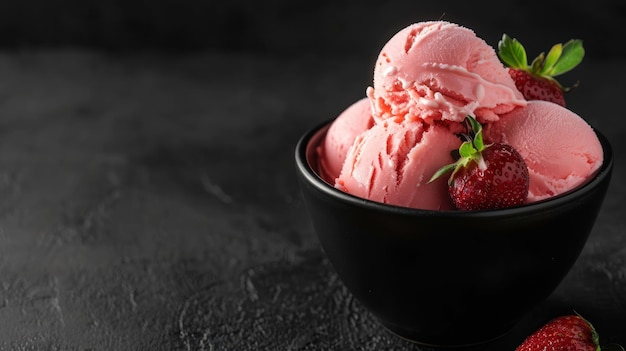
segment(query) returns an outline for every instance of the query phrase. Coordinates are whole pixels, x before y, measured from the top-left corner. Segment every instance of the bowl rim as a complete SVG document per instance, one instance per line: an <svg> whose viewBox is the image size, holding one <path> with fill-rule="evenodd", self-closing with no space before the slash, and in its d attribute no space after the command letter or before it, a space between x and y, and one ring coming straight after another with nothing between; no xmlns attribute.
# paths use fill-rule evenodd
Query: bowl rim
<svg viewBox="0 0 626 351"><path fill-rule="evenodd" d="M466 211L454 210L436 210L420 209L387 204L359 197L342 191L330 185L319 176L312 166L308 156L310 152L310 142L316 139L320 139L324 136L334 119L330 119L318 124L304 133L296 143L295 152L295 160L297 172L312 186L319 192L329 197L357 207L364 207L373 210L411 216L415 215L437 217L442 216L451 217L504 217L553 209L583 196L590 192L611 175L614 161L612 145L603 133L592 127L592 129L599 139L603 149L604 157L602 164L594 176L583 184L559 195L527 204L503 209Z"/></svg>

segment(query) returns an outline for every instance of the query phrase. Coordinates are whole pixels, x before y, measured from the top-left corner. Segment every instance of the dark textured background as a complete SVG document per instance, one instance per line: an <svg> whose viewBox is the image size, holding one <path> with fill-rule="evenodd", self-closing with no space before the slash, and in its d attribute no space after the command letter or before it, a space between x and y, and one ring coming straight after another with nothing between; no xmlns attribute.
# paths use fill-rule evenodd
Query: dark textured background
<svg viewBox="0 0 626 351"><path fill-rule="evenodd" d="M626 15L626 2L619 0L572 1L560 0L545 1L497 0L473 1L445 0L435 1L413 0L370 1L344 0L295 1L285 0L231 0L227 1L203 0L162 0L150 1L128 0L22 0L0 2L0 46L12 47L84 45L114 49L159 48L176 49L205 49L286 53L293 55L310 54L347 54L368 55L391 35L408 23L425 20L444 19L465 25L473 29L490 44L495 45L501 34L505 32L527 44L534 57L541 50L547 50L553 43L566 41L572 37L584 39L593 57L626 56L626 45L622 45Z"/></svg>
<svg viewBox="0 0 626 351"><path fill-rule="evenodd" d="M388 334L346 290L321 251L302 202L295 179L293 148L300 135L360 98L371 81L371 65L385 39L410 22L443 17L470 27L494 46L503 31L521 39L533 53L576 35L585 40L589 58L570 77L582 84L568 96L569 107L605 133L617 151L614 178L597 223L578 262L553 295L501 340L478 350L512 350L531 331L551 317L576 310L594 322L604 342L626 342L626 220L624 216L626 125L619 105L610 102L623 100L626 77L622 31L624 1L526 3L491 1L491 11L478 10L489 2L457 2L389 1L383 4L352 1L135 1L24 0L0 2L0 351L174 350L426 350Z"/></svg>

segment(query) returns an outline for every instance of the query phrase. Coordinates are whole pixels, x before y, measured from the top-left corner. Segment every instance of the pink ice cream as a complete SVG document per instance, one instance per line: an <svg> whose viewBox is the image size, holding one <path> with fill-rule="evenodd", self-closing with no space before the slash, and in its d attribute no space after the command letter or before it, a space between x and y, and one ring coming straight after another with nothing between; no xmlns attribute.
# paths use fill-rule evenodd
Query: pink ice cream
<svg viewBox="0 0 626 351"><path fill-rule="evenodd" d="M319 173L326 182L334 184L336 179L339 175L349 149L354 142L356 137L372 127L374 123L371 115L370 102L366 97L354 103L338 116L330 127L324 140L324 143L318 147L319 165Z"/></svg>
<svg viewBox="0 0 626 351"><path fill-rule="evenodd" d="M481 122L497 120L499 114L508 112L518 106L524 106L526 102L491 46L477 36L469 29L447 22L437 21L416 23L405 28L392 37L383 48L375 65L373 88L368 88L367 95L373 101L374 117L378 120L389 118L409 120L421 119L431 122L435 120L446 120L460 122L469 114L474 116Z"/></svg>
<svg viewBox="0 0 626 351"><path fill-rule="evenodd" d="M448 191L447 176L427 183L440 167L454 162L450 152L458 149L462 142L459 133L464 131L463 122L467 115L475 116L483 125L485 141L508 143L518 150L529 168L530 180L529 203L566 192L582 184L598 170L603 161L603 150L597 137L589 125L578 115L556 104L539 101L526 101L516 87L506 68L500 62L494 50L469 29L447 22L438 21L413 24L395 34L383 48L375 65L373 86L367 89L367 99L360 100L344 111L329 128L324 143L317 149L320 159L319 172L326 181L341 190L366 199L393 205L431 210L454 210Z"/></svg>
<svg viewBox="0 0 626 351"><path fill-rule="evenodd" d="M553 103L542 101L529 101L526 107L517 109L502 116L498 122L488 124L485 128L485 138L494 142L502 142L512 145L522 155L528 168L530 176L530 186L528 198L528 203L540 200L566 192L582 184L599 169L603 161L603 149L592 128L580 116L565 108Z"/></svg>
<svg viewBox="0 0 626 351"><path fill-rule="evenodd" d="M337 188L354 195L376 201L400 206L438 210L449 210L454 208L447 192L446 180L443 178L428 184L429 179L441 165L454 162L449 150L459 149L461 140L442 126L416 123L401 124L390 120L379 123L358 137L349 152L341 173L336 183Z"/></svg>

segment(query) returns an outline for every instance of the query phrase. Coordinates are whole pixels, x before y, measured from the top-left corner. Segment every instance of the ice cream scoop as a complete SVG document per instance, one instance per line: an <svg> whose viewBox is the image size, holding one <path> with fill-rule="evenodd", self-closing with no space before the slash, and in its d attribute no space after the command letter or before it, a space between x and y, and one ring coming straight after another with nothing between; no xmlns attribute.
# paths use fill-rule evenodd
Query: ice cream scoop
<svg viewBox="0 0 626 351"><path fill-rule="evenodd" d="M446 182L444 178L428 184L430 177L442 165L453 162L450 151L458 148L462 141L446 128L442 126L417 122L411 123L398 123L390 119L376 124L370 129L358 136L348 153L340 175L336 182L336 187L353 195L384 203L407 207L434 210L452 210L453 205L447 191Z"/></svg>
<svg viewBox="0 0 626 351"><path fill-rule="evenodd" d="M600 167L603 161L603 150L598 138L589 124L575 113L559 105L549 102L536 100L528 102L527 106L516 109L502 116L499 121L487 125L485 129L485 138L494 142L502 142L512 145L523 157L528 167L530 178L528 201L533 202L564 193L582 184L594 174Z"/></svg>
<svg viewBox="0 0 626 351"><path fill-rule="evenodd" d="M339 175L347 154L348 150L353 144L356 137L372 127L374 123L371 114L371 107L369 99L363 98L351 105L338 116L331 125L322 144L318 147L319 159L319 171L322 178L330 184L334 184L335 180Z"/></svg>
<svg viewBox="0 0 626 351"><path fill-rule="evenodd" d="M372 101L374 117L378 120L390 118L408 120L422 119L430 123L436 120L462 122L467 114L475 116L480 122L497 120L499 114L508 112L519 106L524 106L526 102L497 56L493 48L469 29L452 23L440 21L415 23L399 31L384 45L375 64L373 86L367 89L367 95Z"/></svg>

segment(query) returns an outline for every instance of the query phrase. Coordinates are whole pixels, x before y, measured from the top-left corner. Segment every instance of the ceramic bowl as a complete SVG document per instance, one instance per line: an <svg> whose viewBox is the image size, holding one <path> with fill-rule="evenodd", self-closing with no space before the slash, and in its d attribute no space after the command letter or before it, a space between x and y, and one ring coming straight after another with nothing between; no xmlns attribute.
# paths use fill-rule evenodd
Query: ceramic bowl
<svg viewBox="0 0 626 351"><path fill-rule="evenodd" d="M323 250L342 281L355 298L389 330L402 337L424 345L439 346L464 346L480 344L498 338L514 327L517 322L551 294L570 270L581 252L594 225L610 181L613 165L612 147L604 136L597 133L604 149L604 162L599 172L583 186L554 198L510 209L483 211L431 211L392 206L359 198L340 191L323 181L317 172L316 147L323 139L331 122L325 122L304 134L296 145L295 160L298 179L308 213Z"/></svg>

